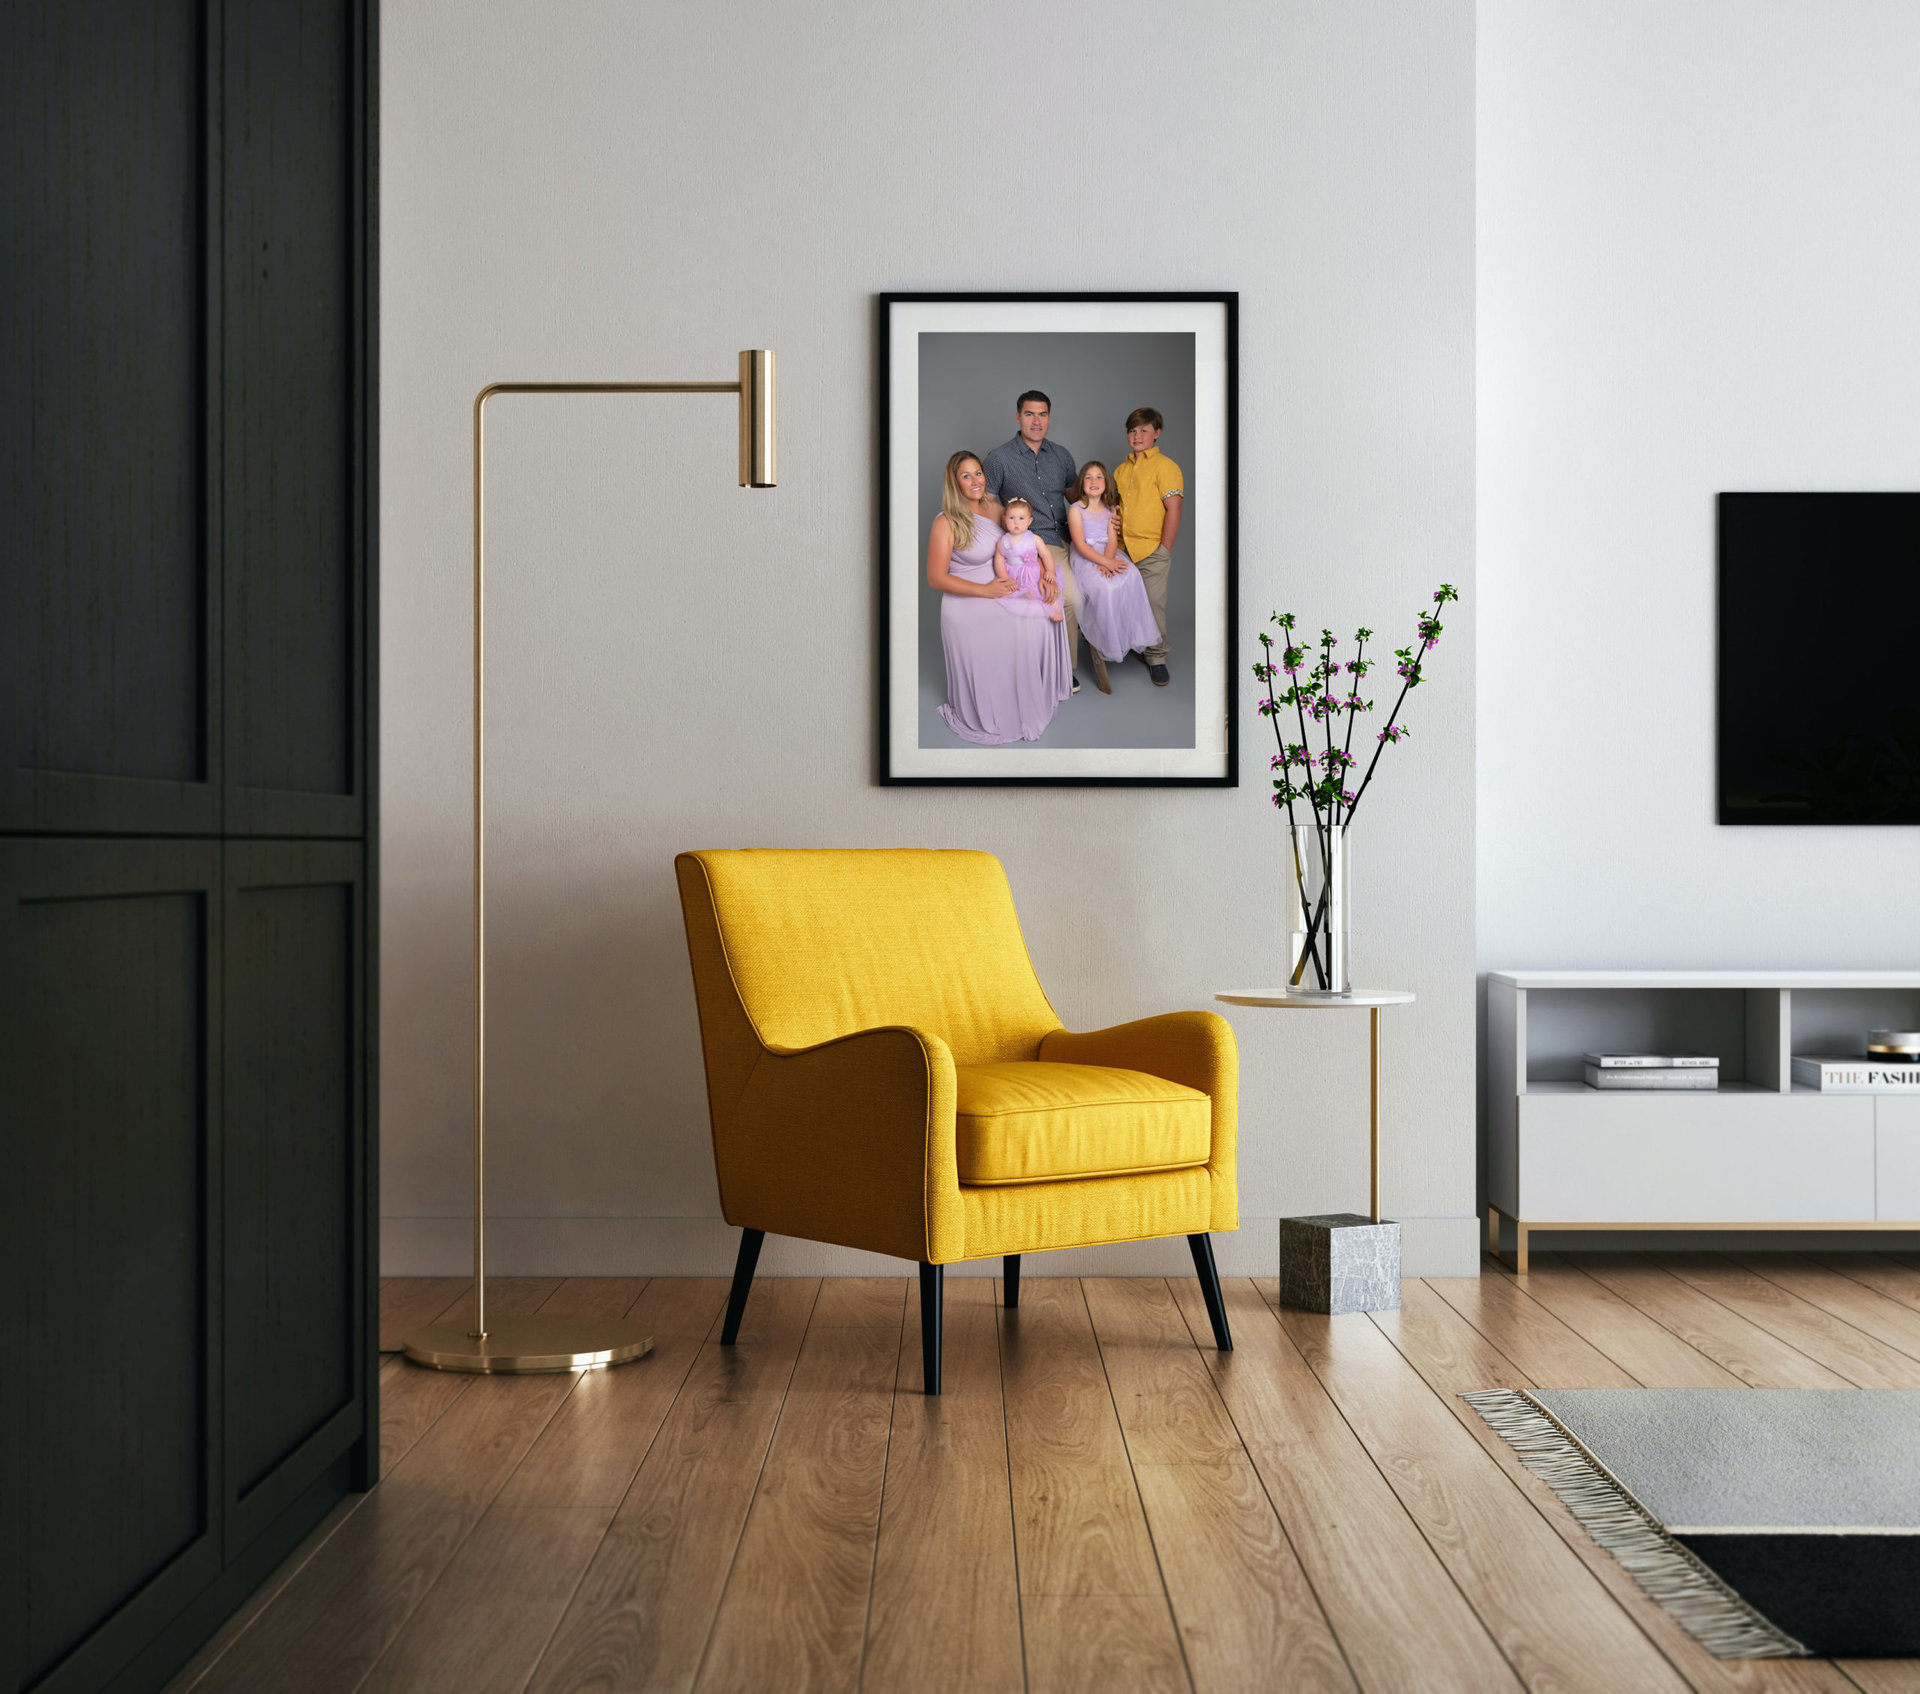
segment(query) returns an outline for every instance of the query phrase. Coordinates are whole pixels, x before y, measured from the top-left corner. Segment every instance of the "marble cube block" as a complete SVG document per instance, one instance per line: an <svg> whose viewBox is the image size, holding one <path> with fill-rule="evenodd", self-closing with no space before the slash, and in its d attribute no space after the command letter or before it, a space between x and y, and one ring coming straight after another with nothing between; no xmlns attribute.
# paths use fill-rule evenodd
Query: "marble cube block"
<svg viewBox="0 0 1920 1694"><path fill-rule="evenodd" d="M1394 1309L1400 1306L1400 1224L1349 1213L1280 1219L1280 1277L1282 1306L1331 1314Z"/></svg>

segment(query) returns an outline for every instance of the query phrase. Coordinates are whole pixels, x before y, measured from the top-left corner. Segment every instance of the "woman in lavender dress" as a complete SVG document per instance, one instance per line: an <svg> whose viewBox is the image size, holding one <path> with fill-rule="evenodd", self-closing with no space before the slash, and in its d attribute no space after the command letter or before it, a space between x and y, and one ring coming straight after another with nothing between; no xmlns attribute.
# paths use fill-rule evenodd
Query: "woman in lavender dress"
<svg viewBox="0 0 1920 1694"><path fill-rule="evenodd" d="M939 714L960 739L984 746L1039 740L1072 687L1064 623L1053 621L1048 602L1019 596L1011 578L996 577L992 558L1003 532L986 497L986 476L977 455L963 451L949 458L944 479L942 512L931 522L926 580L941 593L941 630L949 695ZM1056 599L1060 591L1049 575L1042 580L1042 593Z"/></svg>
<svg viewBox="0 0 1920 1694"><path fill-rule="evenodd" d="M1079 593L1078 624L1091 650L1096 684L1102 693L1112 693L1105 663L1119 663L1130 651L1152 649L1161 638L1141 574L1121 549L1118 500L1104 463L1088 461L1067 495L1071 566Z"/></svg>

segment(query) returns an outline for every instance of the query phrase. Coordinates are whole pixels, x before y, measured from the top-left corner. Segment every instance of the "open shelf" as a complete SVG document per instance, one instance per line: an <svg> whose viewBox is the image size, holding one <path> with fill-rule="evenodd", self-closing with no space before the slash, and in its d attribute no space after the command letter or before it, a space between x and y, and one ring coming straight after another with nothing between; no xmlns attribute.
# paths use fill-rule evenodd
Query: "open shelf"
<svg viewBox="0 0 1920 1694"><path fill-rule="evenodd" d="M1920 1028L1920 972L1538 971L1490 973L1487 992L1487 1164L1490 1202L1525 1231L1533 1219L1559 1228L1729 1226L1912 1228L1920 1215L1920 1095L1825 1092L1791 1082L1793 1054L1863 1055L1869 1028ZM1600 1090L1586 1086L1581 1073L1586 1051L1710 1052L1720 1060L1720 1086L1713 1090Z"/></svg>
<svg viewBox="0 0 1920 1694"><path fill-rule="evenodd" d="M1571 1096L1609 1101L1627 1100L1636 1101L1652 1097L1664 1101L1678 1100L1708 1100L1736 1095L1755 1095L1778 1096L1780 1091L1770 1086L1739 1080L1723 1080L1717 1089L1620 1089L1610 1090L1591 1087L1583 1080L1530 1080L1527 1091L1529 1095ZM1812 1088L1796 1087L1791 1092L1793 1096L1832 1097Z"/></svg>

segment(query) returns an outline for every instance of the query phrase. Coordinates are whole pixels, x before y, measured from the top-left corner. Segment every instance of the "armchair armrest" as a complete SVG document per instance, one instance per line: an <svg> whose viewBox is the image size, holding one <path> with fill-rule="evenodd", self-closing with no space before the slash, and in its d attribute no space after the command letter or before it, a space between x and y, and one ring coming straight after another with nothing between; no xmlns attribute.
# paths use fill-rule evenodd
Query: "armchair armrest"
<svg viewBox="0 0 1920 1694"><path fill-rule="evenodd" d="M1091 1032L1052 1031L1041 1040L1038 1058L1045 1062L1090 1064L1139 1071L1205 1092L1212 1100L1212 1138L1208 1169L1214 1180L1213 1229L1237 1229L1236 1143L1237 1123L1237 1048L1231 1025L1217 1013L1196 1010L1170 1013Z"/></svg>
<svg viewBox="0 0 1920 1694"><path fill-rule="evenodd" d="M963 1237L955 1141L955 1080L951 1051L940 1037L902 1025L861 1031L804 1049L763 1048L725 1125L716 1119L714 1141L724 1214L735 1225L936 1263L959 1257Z"/></svg>

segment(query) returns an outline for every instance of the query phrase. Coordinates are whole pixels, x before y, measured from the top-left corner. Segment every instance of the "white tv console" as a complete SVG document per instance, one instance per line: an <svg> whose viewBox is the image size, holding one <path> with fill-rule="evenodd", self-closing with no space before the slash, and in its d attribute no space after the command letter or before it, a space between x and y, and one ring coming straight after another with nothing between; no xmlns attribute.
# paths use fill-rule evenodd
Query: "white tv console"
<svg viewBox="0 0 1920 1694"><path fill-rule="evenodd" d="M1863 1054L1869 1027L1920 1028L1920 971L1525 971L1489 973L1487 985L1489 1247L1500 1253L1503 1217L1515 1226L1515 1270L1525 1274L1531 1230L1920 1230L1920 1096L1827 1093L1791 1083L1792 1054ZM1720 1058L1721 1086L1714 1093L1597 1091L1581 1080L1586 1050L1711 1052Z"/></svg>

